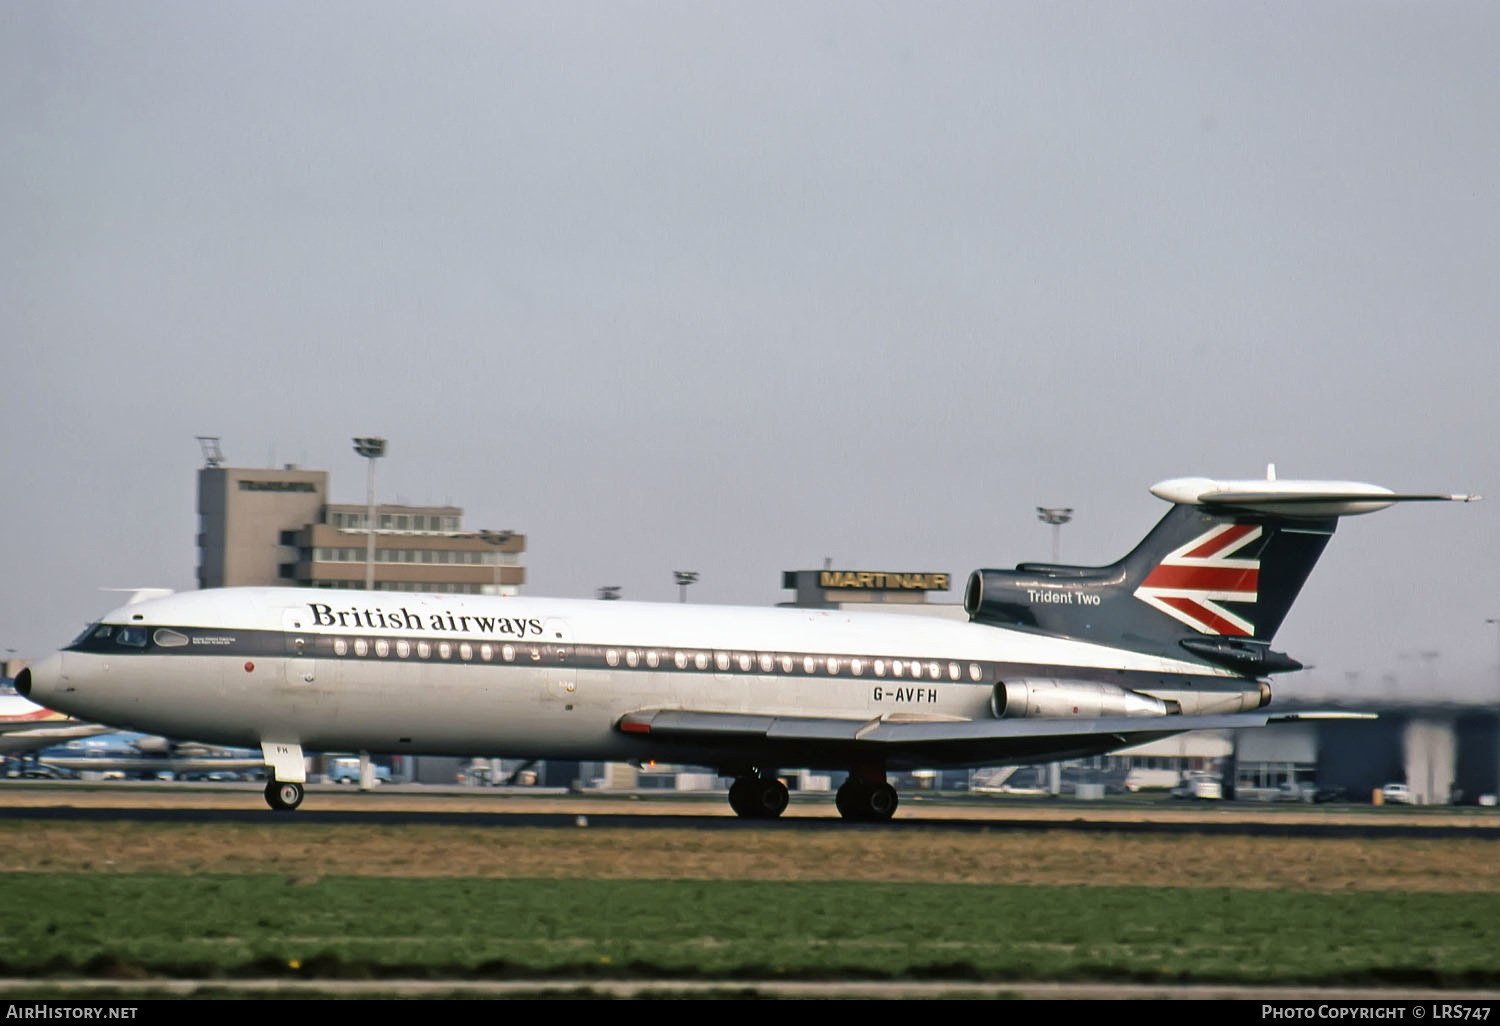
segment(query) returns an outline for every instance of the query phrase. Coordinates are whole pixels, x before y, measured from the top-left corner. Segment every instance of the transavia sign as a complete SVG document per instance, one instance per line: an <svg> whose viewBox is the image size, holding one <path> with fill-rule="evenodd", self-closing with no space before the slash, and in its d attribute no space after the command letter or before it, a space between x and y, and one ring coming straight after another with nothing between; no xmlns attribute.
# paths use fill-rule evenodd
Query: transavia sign
<svg viewBox="0 0 1500 1026"><path fill-rule="evenodd" d="M239 490L248 491L296 492L316 492L316 487L312 482L302 481L270 480L260 481L244 479L238 479Z"/></svg>
<svg viewBox="0 0 1500 1026"><path fill-rule="evenodd" d="M888 590L895 591L947 591L950 586L950 575L946 573L904 573L825 570L819 572L819 587L826 589Z"/></svg>

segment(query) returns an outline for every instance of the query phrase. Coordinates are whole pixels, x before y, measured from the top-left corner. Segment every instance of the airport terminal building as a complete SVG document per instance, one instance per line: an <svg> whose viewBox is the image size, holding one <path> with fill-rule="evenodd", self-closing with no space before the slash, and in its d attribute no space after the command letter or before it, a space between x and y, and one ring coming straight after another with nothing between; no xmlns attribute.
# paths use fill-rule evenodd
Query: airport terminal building
<svg viewBox="0 0 1500 1026"><path fill-rule="evenodd" d="M225 467L212 460L198 471L197 583L200 588L243 586L293 586L323 588L364 588L366 579L369 510L362 504L337 504L328 502L328 472L287 465L278 469ZM381 504L375 508L373 577L375 590L515 595L525 582L524 554L527 537L516 531L466 531L460 507Z"/></svg>

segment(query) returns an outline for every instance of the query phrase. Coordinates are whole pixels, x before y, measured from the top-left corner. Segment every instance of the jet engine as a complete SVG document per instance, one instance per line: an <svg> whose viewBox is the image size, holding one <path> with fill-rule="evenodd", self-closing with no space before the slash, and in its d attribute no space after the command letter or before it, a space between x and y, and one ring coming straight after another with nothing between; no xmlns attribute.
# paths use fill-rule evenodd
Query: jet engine
<svg viewBox="0 0 1500 1026"><path fill-rule="evenodd" d="M1180 705L1174 701L1166 701L1105 683L1052 678L1020 678L995 683L990 704L996 718L1048 717L1163 716L1180 713Z"/></svg>

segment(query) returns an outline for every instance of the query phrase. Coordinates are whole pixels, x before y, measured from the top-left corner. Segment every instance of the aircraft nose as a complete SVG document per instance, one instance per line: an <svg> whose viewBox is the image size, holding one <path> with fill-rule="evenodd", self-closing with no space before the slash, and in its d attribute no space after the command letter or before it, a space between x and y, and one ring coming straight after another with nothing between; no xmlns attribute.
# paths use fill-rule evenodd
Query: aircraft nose
<svg viewBox="0 0 1500 1026"><path fill-rule="evenodd" d="M54 653L21 670L15 679L14 686L20 695L39 704L46 705L57 689L56 686L62 675L61 670L62 659L60 653Z"/></svg>

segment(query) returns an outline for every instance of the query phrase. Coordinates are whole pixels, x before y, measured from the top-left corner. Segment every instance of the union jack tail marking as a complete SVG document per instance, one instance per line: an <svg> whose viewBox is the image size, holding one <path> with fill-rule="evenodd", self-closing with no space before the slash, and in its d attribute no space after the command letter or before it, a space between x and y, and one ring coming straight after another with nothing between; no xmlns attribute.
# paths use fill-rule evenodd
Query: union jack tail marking
<svg viewBox="0 0 1500 1026"><path fill-rule="evenodd" d="M1261 538L1263 531L1261 524L1229 523L1217 526L1165 556L1134 592L1135 597L1202 633L1224 635L1251 636L1255 629L1252 622L1222 606L1221 602L1254 603L1258 596L1259 559L1236 559L1231 556Z"/></svg>

